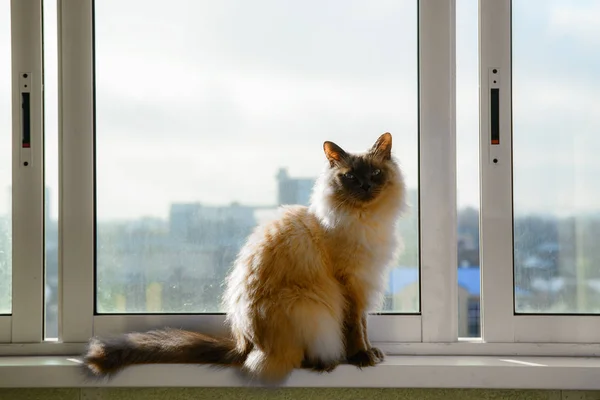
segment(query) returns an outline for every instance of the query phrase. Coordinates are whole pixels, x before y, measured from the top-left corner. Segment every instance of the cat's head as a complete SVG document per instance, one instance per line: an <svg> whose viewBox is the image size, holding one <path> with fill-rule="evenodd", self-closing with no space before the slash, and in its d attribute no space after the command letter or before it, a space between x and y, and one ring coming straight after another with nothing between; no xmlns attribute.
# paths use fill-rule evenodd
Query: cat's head
<svg viewBox="0 0 600 400"><path fill-rule="evenodd" d="M403 187L402 177L398 166L391 154L392 146L392 134L385 133L380 136L372 147L366 153L349 153L333 142L326 141L323 146L329 165L326 175L330 195L337 205L344 207L357 207L361 208L379 202L382 198L387 196L402 195Z"/></svg>

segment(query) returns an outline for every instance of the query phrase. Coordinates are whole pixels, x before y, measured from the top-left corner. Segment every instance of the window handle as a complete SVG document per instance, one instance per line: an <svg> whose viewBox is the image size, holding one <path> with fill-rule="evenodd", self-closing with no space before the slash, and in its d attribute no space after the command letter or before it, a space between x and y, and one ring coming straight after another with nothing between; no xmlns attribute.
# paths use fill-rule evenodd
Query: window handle
<svg viewBox="0 0 600 400"><path fill-rule="evenodd" d="M500 163L500 159L499 155L500 151L500 76L500 68L492 67L488 69L489 99L489 160L492 164L497 165Z"/></svg>
<svg viewBox="0 0 600 400"><path fill-rule="evenodd" d="M27 167L31 165L31 117L32 116L31 109L31 73L27 72L22 72L19 76L21 104L21 164L23 167Z"/></svg>

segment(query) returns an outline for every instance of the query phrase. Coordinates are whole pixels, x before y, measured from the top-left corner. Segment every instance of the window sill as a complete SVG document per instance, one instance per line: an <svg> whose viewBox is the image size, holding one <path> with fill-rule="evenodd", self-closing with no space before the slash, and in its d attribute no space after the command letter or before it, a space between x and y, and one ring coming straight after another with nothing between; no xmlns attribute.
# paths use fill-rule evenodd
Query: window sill
<svg viewBox="0 0 600 400"><path fill-rule="evenodd" d="M388 356L387 360L377 367L360 370L352 366L342 365L330 374L318 374L302 370L295 371L283 386L292 387L367 387L390 388L463 388L518 389L561 389L600 390L600 359L592 358L557 357L501 357L467 356ZM204 366L176 365L152 365L131 367L109 382L86 382L80 373L78 359L65 356L54 357L0 357L0 387L58 387L65 388L88 387L233 387L258 386L240 377L237 370L231 368L217 369Z"/></svg>

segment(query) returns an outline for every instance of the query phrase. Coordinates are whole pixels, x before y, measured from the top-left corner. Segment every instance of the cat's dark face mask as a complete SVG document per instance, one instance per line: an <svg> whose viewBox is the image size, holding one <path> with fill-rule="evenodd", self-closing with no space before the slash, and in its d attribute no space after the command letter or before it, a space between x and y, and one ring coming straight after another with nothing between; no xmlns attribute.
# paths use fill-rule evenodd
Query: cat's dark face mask
<svg viewBox="0 0 600 400"><path fill-rule="evenodd" d="M330 184L334 187L337 200L341 203L351 204L358 203L368 203L376 199L383 189L392 173L391 168L391 148L392 140L389 132L381 135L370 150L364 154L350 154L334 143L330 142L324 142L324 150L333 172Z"/></svg>
<svg viewBox="0 0 600 400"><path fill-rule="evenodd" d="M346 194L356 200L368 202L374 199L380 193L386 182L386 167L380 163L374 162L366 157L355 157L351 161L350 166L341 169L338 173L338 178L341 187Z"/></svg>

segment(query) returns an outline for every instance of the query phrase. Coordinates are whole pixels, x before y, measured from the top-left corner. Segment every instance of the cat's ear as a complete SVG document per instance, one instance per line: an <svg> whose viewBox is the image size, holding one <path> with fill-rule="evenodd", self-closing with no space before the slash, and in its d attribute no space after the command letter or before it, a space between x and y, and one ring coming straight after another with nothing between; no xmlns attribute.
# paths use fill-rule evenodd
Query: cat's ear
<svg viewBox="0 0 600 400"><path fill-rule="evenodd" d="M371 149L370 152L375 155L385 160L391 160L392 139L392 135L390 133L386 132L379 137Z"/></svg>
<svg viewBox="0 0 600 400"><path fill-rule="evenodd" d="M340 147L334 143L329 141L325 141L323 145L324 152L332 167L336 164L341 162L347 157L347 153Z"/></svg>

